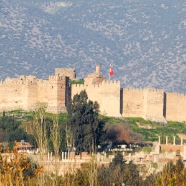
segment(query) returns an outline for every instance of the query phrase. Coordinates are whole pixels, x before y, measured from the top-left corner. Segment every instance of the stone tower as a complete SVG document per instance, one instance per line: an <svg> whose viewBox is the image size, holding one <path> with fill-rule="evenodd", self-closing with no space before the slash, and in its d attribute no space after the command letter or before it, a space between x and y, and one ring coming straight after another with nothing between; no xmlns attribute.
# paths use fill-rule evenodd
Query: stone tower
<svg viewBox="0 0 186 186"><path fill-rule="evenodd" d="M69 85L69 78L65 76L62 76L56 75L54 76L49 76L48 87L48 91L47 89L48 95L48 104L47 111L53 113L57 113L66 112L66 107L68 103L69 93L70 90Z"/></svg>

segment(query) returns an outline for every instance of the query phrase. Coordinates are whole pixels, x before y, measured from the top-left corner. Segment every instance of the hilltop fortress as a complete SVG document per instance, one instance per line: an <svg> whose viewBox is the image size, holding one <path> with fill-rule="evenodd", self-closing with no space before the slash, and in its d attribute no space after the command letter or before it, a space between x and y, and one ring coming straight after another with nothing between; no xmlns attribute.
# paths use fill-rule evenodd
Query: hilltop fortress
<svg viewBox="0 0 186 186"><path fill-rule="evenodd" d="M100 113L107 116L122 117L141 117L145 119L162 122L171 121L179 121L181 122L186 121L186 95L182 94L165 92L160 89L148 89L120 88L120 81L109 81L100 74L100 65L96 65L96 70L94 73L90 74L84 78L84 84L70 84L68 80L74 80L76 76L74 68L55 68L55 75L51 76L46 80L37 79L33 76L21 76L18 78L8 78L4 81L0 83L0 111L5 111L21 109L26 110L33 110L37 108L38 104L45 103L47 106L47 112L56 113L66 112L66 108L69 100L71 98L76 94L81 92L82 90L86 90L89 99L98 102L100 107Z"/></svg>

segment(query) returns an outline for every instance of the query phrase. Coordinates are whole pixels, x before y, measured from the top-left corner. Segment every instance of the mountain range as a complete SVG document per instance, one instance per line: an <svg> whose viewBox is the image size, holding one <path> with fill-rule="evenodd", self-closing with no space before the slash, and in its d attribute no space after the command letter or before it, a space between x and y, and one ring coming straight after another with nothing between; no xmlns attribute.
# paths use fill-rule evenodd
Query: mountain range
<svg viewBox="0 0 186 186"><path fill-rule="evenodd" d="M33 75L39 78L45 78L54 73L54 68L60 68L65 67L76 68L77 77L82 78L88 74L95 71L95 65L100 63L102 75L108 78L110 63L113 67L114 75L110 80L120 80L122 87L144 88L144 87L164 89L166 91L170 91L186 93L186 0L180 0L95 0L66 0L62 1L56 0L0 0L0 77L2 81L7 77L17 77L21 75Z"/></svg>

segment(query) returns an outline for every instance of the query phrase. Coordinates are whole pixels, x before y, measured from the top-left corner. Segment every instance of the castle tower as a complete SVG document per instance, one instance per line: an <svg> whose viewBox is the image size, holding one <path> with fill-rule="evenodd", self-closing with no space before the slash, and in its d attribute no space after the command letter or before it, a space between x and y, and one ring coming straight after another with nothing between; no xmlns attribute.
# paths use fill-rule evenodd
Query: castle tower
<svg viewBox="0 0 186 186"><path fill-rule="evenodd" d="M64 77L56 75L55 76L51 76L49 77L48 88L48 104L47 111L52 113L56 113L66 112L66 107L68 103L69 93L69 78L65 76Z"/></svg>
<svg viewBox="0 0 186 186"><path fill-rule="evenodd" d="M76 78L76 75L75 68L55 68L55 75L62 76L67 76L68 77L72 80Z"/></svg>

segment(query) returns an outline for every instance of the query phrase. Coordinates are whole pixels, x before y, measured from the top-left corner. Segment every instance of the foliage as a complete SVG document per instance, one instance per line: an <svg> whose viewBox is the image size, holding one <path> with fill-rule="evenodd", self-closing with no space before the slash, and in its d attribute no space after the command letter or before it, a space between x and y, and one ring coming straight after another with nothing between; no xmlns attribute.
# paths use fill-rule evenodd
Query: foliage
<svg viewBox="0 0 186 186"><path fill-rule="evenodd" d="M4 185L32 185L31 183L41 172L42 174L42 167L39 167L27 157L21 154L14 154L13 157L10 153L10 156L11 160L8 160L8 158L2 156L2 154L0 154L0 183Z"/></svg>
<svg viewBox="0 0 186 186"><path fill-rule="evenodd" d="M186 180L186 168L184 168L184 165L181 159L179 159L174 165L172 161L169 162L164 166L162 171L156 174L152 174L146 178L143 182L143 185L146 186L166 186L164 185L171 186L185 186Z"/></svg>
<svg viewBox="0 0 186 186"><path fill-rule="evenodd" d="M107 125L106 128L106 132L105 137L108 142L108 143L112 143L114 146L119 144L123 144L138 143L142 143L143 140L141 136L138 134L133 133L130 128L129 125L121 124L117 124L119 125Z"/></svg>
<svg viewBox="0 0 186 186"><path fill-rule="evenodd" d="M122 156L121 152L118 152L113 159L109 166L112 170L113 169L117 166L119 166L122 171L124 170L125 166L125 162L123 158L123 154Z"/></svg>
<svg viewBox="0 0 186 186"><path fill-rule="evenodd" d="M36 141L41 154L45 154L50 151L54 152L55 155L59 155L59 151L62 150L66 150L66 141L65 137L66 133L65 132L64 123L67 119L66 114L55 115L46 113L45 109L46 108L43 107L39 108L33 112L33 120L30 126L28 127L30 132L34 137Z"/></svg>
<svg viewBox="0 0 186 186"><path fill-rule="evenodd" d="M173 162L169 162L168 164L164 166L163 170L158 174L157 183L158 181L158 186L170 185L181 186L183 185L184 186L186 182L186 168L185 170L184 165L181 159L179 159L174 166Z"/></svg>
<svg viewBox="0 0 186 186"><path fill-rule="evenodd" d="M53 147L55 155L59 155L59 153L62 137L61 139L61 134L60 127L58 122L58 118L54 118L56 119L53 119L53 124L49 127L51 127L50 130L51 136L51 140L53 144Z"/></svg>
<svg viewBox="0 0 186 186"><path fill-rule="evenodd" d="M137 186L142 184L142 180L139 174L138 168L133 162L129 162L129 164L126 164L121 153L117 153L115 157L110 164L109 167L102 167L98 169L98 181L99 185L113 185L113 184L117 185L121 185L123 184ZM103 178L106 178L104 181Z"/></svg>
<svg viewBox="0 0 186 186"><path fill-rule="evenodd" d="M117 144L138 142L140 143L157 141L158 139L157 135L164 136L168 136L170 142L174 142L172 136L178 133L182 132L186 132L186 127L185 123L168 121L167 124L159 123L145 120L141 118L121 118L107 117L99 115L98 114L98 118L100 123L100 128L102 135L99 135L96 142L98 144L109 144L111 143L117 145ZM0 131L4 132L8 131L7 135L11 135L0 139L4 141L8 140L10 141L14 139L18 141L22 138L24 140L29 142L35 146L36 142L30 134L33 134L33 130L28 130L31 128L33 121L33 114L30 112L25 112L21 110L17 110L15 111L11 111L1 114L5 116L0 118ZM45 116L47 135L49 139L48 144L50 151L54 151L53 144L51 141L51 134L50 130L53 123L53 118L58 117L59 126L61 133L62 140L61 141L60 150L66 150L66 145L69 145L69 140L72 145L73 139L73 135L69 134L71 133L69 125L66 129L67 119L69 122L69 116L65 113L57 115L51 114L45 112ZM135 123L138 122L144 126L149 125L153 127L151 129L145 128L139 128ZM180 144L180 139L176 136L176 144ZM165 144L165 139L161 138L161 142ZM103 127L106 129L103 133ZM22 131L18 129L21 127ZM23 131L27 131L26 133Z"/></svg>
<svg viewBox="0 0 186 186"><path fill-rule="evenodd" d="M112 184L118 185L122 185L122 183L125 183L127 185L132 185L136 186L141 185L142 181L141 177L140 177L138 169L136 165L131 162L128 163L130 164L126 164L124 158L123 160L123 156L120 152L118 153L117 153L112 161L109 165L109 167L100 167L98 170L98 181L99 185L114 185ZM103 178L107 178L105 179L103 181Z"/></svg>
<svg viewBox="0 0 186 186"><path fill-rule="evenodd" d="M28 134L24 131L21 129L17 129L17 130L10 132L8 136L8 141L11 142L24 140L31 143L32 145L36 145L36 142L33 136Z"/></svg>
<svg viewBox="0 0 186 186"><path fill-rule="evenodd" d="M3 116L5 117L1 117L0 120L0 129L2 129L2 131L8 132L15 131L17 128L18 130L18 128L21 123L20 121L15 120L14 116Z"/></svg>
<svg viewBox="0 0 186 186"><path fill-rule="evenodd" d="M21 124L21 121L16 118L15 115L7 116L6 117L5 112L2 117L0 119L0 128L2 131L6 131L7 133L6 137L3 139L2 140L10 142L25 140L25 141L29 142L34 145L36 144L34 139L32 135L27 134L24 130L20 128Z"/></svg>
<svg viewBox="0 0 186 186"><path fill-rule="evenodd" d="M142 184L142 178L140 176L139 171L137 165L136 165L131 161L130 160L129 164L126 165L124 172L124 177L123 182L127 185L138 186Z"/></svg>
<svg viewBox="0 0 186 186"><path fill-rule="evenodd" d="M84 79L77 79L75 80L70 80L70 84L84 84Z"/></svg>
<svg viewBox="0 0 186 186"><path fill-rule="evenodd" d="M93 103L92 101L88 100L87 94L84 90L78 94L80 95L76 94L71 102L68 106L68 127L71 132L72 136L72 142L71 142L75 147L77 152L87 151L90 152L95 152L96 148L100 141L100 137L102 136L103 132L104 122L99 120L98 117L98 111L99 107L97 103Z"/></svg>
<svg viewBox="0 0 186 186"><path fill-rule="evenodd" d="M46 115L45 108L42 107L33 112L33 117L34 119L31 125L32 133L35 138L37 145L39 149L39 152L42 156L45 152L46 154L48 151L49 133L48 135L49 131L46 129L50 128L48 126L50 123L48 119L46 123Z"/></svg>
<svg viewBox="0 0 186 186"><path fill-rule="evenodd" d="M150 153L152 151L152 147L151 147L145 146L147 147L143 147L141 150L147 153Z"/></svg>
<svg viewBox="0 0 186 186"><path fill-rule="evenodd" d="M176 134L182 132L186 132L186 126L184 123L176 122L159 123L150 121L146 121L142 119L138 118L125 118L130 124L131 128L133 132L141 134L146 142L153 142L158 140L158 139L157 135L164 136L168 136L173 142L173 140L172 136L175 135L176 137ZM145 128L139 128L136 124L136 122L140 122L140 123L144 124L144 127L147 124L152 126L152 128L151 129ZM162 143L166 143L163 141L162 141ZM163 140L163 138L161 139Z"/></svg>

